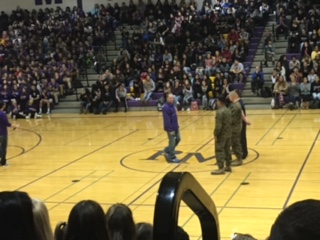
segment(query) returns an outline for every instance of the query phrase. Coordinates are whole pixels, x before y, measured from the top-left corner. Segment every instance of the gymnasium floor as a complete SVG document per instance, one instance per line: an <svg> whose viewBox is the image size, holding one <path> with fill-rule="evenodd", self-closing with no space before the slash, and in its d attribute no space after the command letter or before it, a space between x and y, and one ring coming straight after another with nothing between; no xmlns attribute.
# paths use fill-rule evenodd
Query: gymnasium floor
<svg viewBox="0 0 320 240"><path fill-rule="evenodd" d="M90 199L98 201L105 210L113 203L121 202L129 205L133 211L136 222L143 221L152 223L155 199L159 184L165 173L169 171L189 171L193 174L212 198L218 208L222 239L229 239L233 232L250 233L258 239L265 239L273 222L283 207L301 199L312 198L320 199L320 140L319 136L320 122L320 111L316 110L289 111L285 110L249 110L248 115L253 124L247 129L249 156L244 165L233 169L233 173L220 176L211 176L210 171L216 168L215 164L213 139L214 117L215 113L210 111L184 112L179 113L182 141L177 150L182 151L177 157L188 159L186 164L167 164L163 156L152 157L168 143L163 131L161 113L155 112L145 112L111 113L105 116L81 115L58 115L53 113L51 117L45 116L39 120L17 120L22 128L9 132L8 161L10 165L0 168L0 190L19 190L28 192L30 196L44 200L49 209L52 227L58 222L67 220L69 212L75 203L81 200ZM192 239L200 239L200 226L197 219L183 203L180 212L179 224L184 227ZM246 181L249 185L240 185ZM187 153L201 153L193 155Z"/></svg>

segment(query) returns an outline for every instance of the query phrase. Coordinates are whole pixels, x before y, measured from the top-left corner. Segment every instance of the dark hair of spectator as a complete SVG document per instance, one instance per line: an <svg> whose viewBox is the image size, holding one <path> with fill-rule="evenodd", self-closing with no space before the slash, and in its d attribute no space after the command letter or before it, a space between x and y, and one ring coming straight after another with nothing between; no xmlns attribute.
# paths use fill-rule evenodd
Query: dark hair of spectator
<svg viewBox="0 0 320 240"><path fill-rule="evenodd" d="M137 237L136 240L152 240L153 238L153 227L152 225L148 223L141 222L136 224Z"/></svg>
<svg viewBox="0 0 320 240"><path fill-rule="evenodd" d="M33 217L32 206L32 202L30 198L27 193L15 191L13 192L4 191L6 192L0 192L0 239L7 240L15 240L19 239L28 240L37 240L35 232Z"/></svg>
<svg viewBox="0 0 320 240"><path fill-rule="evenodd" d="M90 200L86 200L78 203L73 207L70 213L67 226L64 240L108 240L108 235L106 226L106 222L103 209L97 202Z"/></svg>
<svg viewBox="0 0 320 240"><path fill-rule="evenodd" d="M134 221L132 212L130 208L123 204L115 204L109 208L106 214L107 226L108 231L110 238L110 240L135 240L136 238L136 227Z"/></svg>
<svg viewBox="0 0 320 240"><path fill-rule="evenodd" d="M320 239L320 200L315 200L310 199L297 202L293 204L284 210L278 217L272 227L271 231L270 236L267 240L295 240Z"/></svg>

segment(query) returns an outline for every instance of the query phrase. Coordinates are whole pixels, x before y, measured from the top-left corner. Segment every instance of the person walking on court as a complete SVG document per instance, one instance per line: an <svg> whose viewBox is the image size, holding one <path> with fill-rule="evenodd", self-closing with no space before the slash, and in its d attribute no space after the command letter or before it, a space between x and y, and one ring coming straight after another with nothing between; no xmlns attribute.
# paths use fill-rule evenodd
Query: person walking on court
<svg viewBox="0 0 320 240"><path fill-rule="evenodd" d="M18 127L19 127L19 125L13 124L11 124L8 120L6 113L4 111L5 107L6 109L6 104L5 102L0 100L0 156L1 160L0 162L0 166L2 166L6 165L6 157L8 141L8 132L7 128L10 127L11 127L14 129Z"/></svg>
<svg viewBox="0 0 320 240"><path fill-rule="evenodd" d="M164 149L164 153L167 161L169 162L178 163L179 161L175 155L175 149L176 147L179 143L181 139L180 137L179 126L178 121L177 110L174 105L174 95L170 93L170 94L167 95L167 100L162 110L163 114L164 130L166 131L168 138L169 143L168 146Z"/></svg>
<svg viewBox="0 0 320 240"><path fill-rule="evenodd" d="M236 101L238 98L237 92L233 91L229 93L229 99L231 103L230 102L229 108L231 112L231 144L233 153L236 155L237 160L231 163L231 166L238 166L242 165L242 155L243 155L242 151L241 140L242 120L242 110L239 101Z"/></svg>
<svg viewBox="0 0 320 240"><path fill-rule="evenodd" d="M241 93L239 90L235 90L237 96L235 100L235 102L239 102L240 105L242 110L242 121L241 138L242 154L242 158L243 160L247 158L248 154L247 142L246 133L247 125L251 125L251 122L247 119L245 105L242 99L241 98Z"/></svg>
<svg viewBox="0 0 320 240"><path fill-rule="evenodd" d="M217 161L218 169L210 173L213 175L218 175L225 174L225 172L231 172L231 154L230 150L231 144L231 131L230 127L231 123L231 112L226 106L226 98L223 96L219 97L217 103L218 109L216 113L216 119L214 132L215 146L215 153Z"/></svg>

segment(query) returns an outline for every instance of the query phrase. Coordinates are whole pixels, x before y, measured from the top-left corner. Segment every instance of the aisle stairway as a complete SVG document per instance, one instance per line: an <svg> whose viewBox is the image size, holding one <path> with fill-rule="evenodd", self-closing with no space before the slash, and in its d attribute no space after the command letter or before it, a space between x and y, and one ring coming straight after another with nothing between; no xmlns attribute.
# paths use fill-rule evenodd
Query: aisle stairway
<svg viewBox="0 0 320 240"><path fill-rule="evenodd" d="M268 67L264 67L264 39L262 36L259 43L258 48L252 62L250 74L247 79L247 83L243 92L243 99L246 104L248 108L270 108L271 98L263 98L256 95L251 92L251 74L255 71L255 67L260 65L262 62L262 69L264 73L265 86L271 87L272 82L271 81L271 76L275 67L271 62L268 63ZM276 51L276 60L282 55L286 54L287 44L287 39L286 41L282 35L279 39L274 42L274 44ZM269 20L265 28L270 30L272 33L272 27L276 22L275 15L270 15Z"/></svg>

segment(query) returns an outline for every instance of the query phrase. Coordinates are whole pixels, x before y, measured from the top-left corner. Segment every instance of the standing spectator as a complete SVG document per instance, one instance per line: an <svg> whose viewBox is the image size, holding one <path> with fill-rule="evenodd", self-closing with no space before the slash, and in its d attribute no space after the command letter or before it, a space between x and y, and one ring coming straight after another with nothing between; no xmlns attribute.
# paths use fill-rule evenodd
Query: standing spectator
<svg viewBox="0 0 320 240"><path fill-rule="evenodd" d="M227 108L225 104L227 99L223 97L219 97L217 102L218 110L216 113L216 117L214 133L215 145L215 154L217 159L218 169L210 173L213 175L220 175L226 172L231 172L231 154L230 150L231 142L231 111Z"/></svg>
<svg viewBox="0 0 320 240"><path fill-rule="evenodd" d="M173 94L168 94L166 102L163 108L163 113L164 129L166 132L168 137L169 145L164 149L164 153L166 158L168 162L173 162L178 163L179 161L175 155L175 149L181 140L178 121L177 110L174 106L174 98Z"/></svg>
<svg viewBox="0 0 320 240"><path fill-rule="evenodd" d="M0 156L1 160L0 162L0 166L2 166L6 165L6 157L8 141L8 132L7 128L9 127L13 127L11 128L15 129L20 126L16 124L11 124L8 120L6 113L4 111L5 107L6 109L6 104L4 101L0 100Z"/></svg>
<svg viewBox="0 0 320 240"><path fill-rule="evenodd" d="M127 95L127 91L123 84L122 84L116 89L115 94L115 112L119 111L118 110L118 106L120 102L122 102L124 106L125 109L124 112L127 112L128 107L127 106L127 101L126 99Z"/></svg>

